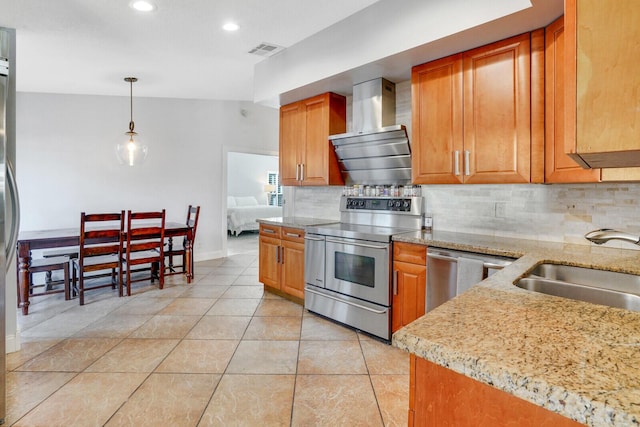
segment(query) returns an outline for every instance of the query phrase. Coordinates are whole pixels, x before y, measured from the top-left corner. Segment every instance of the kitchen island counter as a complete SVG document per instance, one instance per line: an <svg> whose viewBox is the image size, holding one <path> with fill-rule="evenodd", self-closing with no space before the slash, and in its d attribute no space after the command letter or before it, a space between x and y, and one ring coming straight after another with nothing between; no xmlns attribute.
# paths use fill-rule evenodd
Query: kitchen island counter
<svg viewBox="0 0 640 427"><path fill-rule="evenodd" d="M393 237L397 241L518 258L509 266L395 333L392 344L415 355L584 424L595 426L619 426L640 425L640 313L536 293L518 288L513 284L537 265L545 262L640 274L640 251L583 245L555 243L437 231L433 233L416 232Z"/></svg>
<svg viewBox="0 0 640 427"><path fill-rule="evenodd" d="M278 226L290 227L295 228L304 229L307 227L334 223L339 222L338 220L322 219L317 218L299 217L274 217L272 218L265 218L257 219L256 222Z"/></svg>

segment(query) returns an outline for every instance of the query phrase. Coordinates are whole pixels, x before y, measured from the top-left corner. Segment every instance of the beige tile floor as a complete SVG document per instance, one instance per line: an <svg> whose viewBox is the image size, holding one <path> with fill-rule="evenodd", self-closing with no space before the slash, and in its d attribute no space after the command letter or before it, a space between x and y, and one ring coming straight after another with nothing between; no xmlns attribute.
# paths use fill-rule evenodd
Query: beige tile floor
<svg viewBox="0 0 640 427"><path fill-rule="evenodd" d="M407 425L409 356L399 350L307 312L300 306L264 291L257 279L257 250L250 242L243 253L235 253L226 258L197 263L195 280L189 286L181 276L171 276L164 290L143 283L134 289L134 296L121 298L108 288L88 295L86 306L80 307L76 300L65 302L61 294L33 299L30 315L19 318L23 343L22 350L7 356L7 394L8 410L6 425L25 426L272 426L403 426Z"/></svg>

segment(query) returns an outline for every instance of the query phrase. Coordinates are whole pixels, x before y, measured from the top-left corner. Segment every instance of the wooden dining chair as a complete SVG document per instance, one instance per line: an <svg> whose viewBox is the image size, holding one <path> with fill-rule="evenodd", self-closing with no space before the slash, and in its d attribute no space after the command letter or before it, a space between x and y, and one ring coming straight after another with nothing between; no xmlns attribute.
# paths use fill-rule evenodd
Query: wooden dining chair
<svg viewBox="0 0 640 427"><path fill-rule="evenodd" d="M109 213L91 214L81 213L80 230L80 242L78 250L78 258L72 260L73 269L72 278L73 290L78 292L80 305L84 305L86 291L107 287L118 288L121 296L122 270L121 260L123 248L124 217L124 210L119 213ZM100 279L106 276L111 278L108 282Z"/></svg>
<svg viewBox="0 0 640 427"><path fill-rule="evenodd" d="M186 257L186 236L182 242L174 243L170 237L165 252L165 257L167 258L166 269L166 275L183 274L185 273ZM191 242L192 248L195 241L196 234L200 210L200 206L195 206L189 205L187 213L186 223L192 230L192 235ZM178 265L173 264L174 257L180 257L182 260L182 264ZM193 256L192 254L191 260L193 260Z"/></svg>
<svg viewBox="0 0 640 427"><path fill-rule="evenodd" d="M29 296L31 297L65 292L65 300L70 300L70 271L69 267L70 261L69 257L63 256L32 259L29 266ZM43 272L46 274L45 279L43 284L35 284L33 274ZM56 271L62 271L63 277L61 280L52 280L52 273ZM60 284L64 285L60 290L54 287ZM20 291L18 288L18 295Z"/></svg>
<svg viewBox="0 0 640 427"><path fill-rule="evenodd" d="M131 282L149 280L153 283L156 278L159 282L159 288L163 290L164 282L164 243L165 221L165 210L155 212L133 212L129 210L127 214L127 223L124 255L122 260L126 275L125 282L127 290L127 296L131 296ZM141 265L151 266L146 268L135 268ZM150 271L150 275L141 275L146 271Z"/></svg>

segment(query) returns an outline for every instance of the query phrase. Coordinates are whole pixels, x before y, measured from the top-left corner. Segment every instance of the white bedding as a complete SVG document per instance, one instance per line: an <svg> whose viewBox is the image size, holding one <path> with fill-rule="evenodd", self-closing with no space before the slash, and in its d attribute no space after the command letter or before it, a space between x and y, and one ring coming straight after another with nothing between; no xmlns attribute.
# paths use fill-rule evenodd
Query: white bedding
<svg viewBox="0 0 640 427"><path fill-rule="evenodd" d="M227 207L227 229L234 235L239 235L242 231L259 230L259 225L256 220L262 218L282 217L282 208L277 206L259 205L255 205L253 206L239 206Z"/></svg>

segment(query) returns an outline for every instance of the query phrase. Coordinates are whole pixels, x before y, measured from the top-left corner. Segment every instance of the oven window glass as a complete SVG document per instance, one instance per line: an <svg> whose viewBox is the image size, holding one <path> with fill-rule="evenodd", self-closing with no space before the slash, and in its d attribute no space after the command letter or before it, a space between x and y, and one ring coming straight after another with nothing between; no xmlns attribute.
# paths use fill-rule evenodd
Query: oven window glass
<svg viewBox="0 0 640 427"><path fill-rule="evenodd" d="M372 288L375 288L375 259L372 257L351 254L335 251L335 267L334 274L336 279L338 279Z"/></svg>

